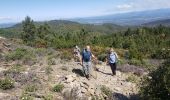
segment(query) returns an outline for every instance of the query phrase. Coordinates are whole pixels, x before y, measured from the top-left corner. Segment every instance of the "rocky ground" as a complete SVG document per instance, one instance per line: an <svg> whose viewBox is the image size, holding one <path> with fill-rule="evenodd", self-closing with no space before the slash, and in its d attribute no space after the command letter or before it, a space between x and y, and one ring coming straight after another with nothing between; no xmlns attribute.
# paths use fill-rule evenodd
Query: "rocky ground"
<svg viewBox="0 0 170 100"><path fill-rule="evenodd" d="M61 53L57 51L52 49L48 49L44 51L42 50L36 53L36 60L30 60L30 58L25 61L21 60L10 60L6 61L5 58L7 54L11 52L17 48L25 48L29 50L34 50L34 48L23 46L25 45L19 45L15 42L6 39L1 37L0 40L0 79L3 79L8 76L14 80L14 87L10 89L5 89L7 90L0 89L0 100L21 100L19 99L26 100L109 100L113 99L118 100L137 100L138 88L138 82L142 76L138 76L131 72L127 73L122 72L122 70L118 70L116 75L112 77L110 67L103 63L97 64L96 67L99 71L92 71L90 80L86 79L83 75L82 71L82 66L73 60L61 59ZM53 91L53 87L58 84L62 84L63 86L62 90L58 92ZM12 70L13 66L17 66L20 65L19 69ZM108 95L110 92L112 96ZM122 65L125 66L131 66L129 65Z"/></svg>

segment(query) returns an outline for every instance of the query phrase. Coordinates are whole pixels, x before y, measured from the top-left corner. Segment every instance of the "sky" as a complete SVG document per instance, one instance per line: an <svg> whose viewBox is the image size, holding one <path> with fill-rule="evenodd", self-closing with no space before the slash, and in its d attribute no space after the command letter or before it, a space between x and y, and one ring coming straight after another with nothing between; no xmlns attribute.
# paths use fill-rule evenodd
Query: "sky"
<svg viewBox="0 0 170 100"><path fill-rule="evenodd" d="M170 1L168 0L0 0L0 23L19 22L23 20L26 16L30 16L33 20L39 21L46 20L59 19L76 18L87 17L105 15L120 13L130 12L137 11L150 10L155 9L170 8Z"/></svg>

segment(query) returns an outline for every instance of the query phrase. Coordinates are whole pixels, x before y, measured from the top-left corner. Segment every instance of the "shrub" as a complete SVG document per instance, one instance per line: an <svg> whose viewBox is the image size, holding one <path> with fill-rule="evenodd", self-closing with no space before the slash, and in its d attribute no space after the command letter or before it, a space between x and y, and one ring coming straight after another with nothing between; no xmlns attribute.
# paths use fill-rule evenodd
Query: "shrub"
<svg viewBox="0 0 170 100"><path fill-rule="evenodd" d="M32 85L30 84L25 87L25 92L33 92L37 91L37 85Z"/></svg>
<svg viewBox="0 0 170 100"><path fill-rule="evenodd" d="M34 100L33 97L27 94L23 94L20 98L22 100Z"/></svg>
<svg viewBox="0 0 170 100"><path fill-rule="evenodd" d="M53 95L49 94L45 96L44 95L44 100L53 100Z"/></svg>
<svg viewBox="0 0 170 100"><path fill-rule="evenodd" d="M61 55L61 59L64 60L71 60L72 58L72 54L70 52L66 51L64 51Z"/></svg>
<svg viewBox="0 0 170 100"><path fill-rule="evenodd" d="M118 65L122 65L127 63L128 62L124 59L119 59L118 61Z"/></svg>
<svg viewBox="0 0 170 100"><path fill-rule="evenodd" d="M142 62L139 60L135 59L131 59L131 61L130 59L128 63L131 65L142 66Z"/></svg>
<svg viewBox="0 0 170 100"><path fill-rule="evenodd" d="M99 60L104 62L106 60L107 56L107 54L106 54L102 53L104 54L98 55L97 59L98 57L98 61Z"/></svg>
<svg viewBox="0 0 170 100"><path fill-rule="evenodd" d="M63 90L64 86L63 84L58 84L54 86L53 89L54 92L61 92Z"/></svg>
<svg viewBox="0 0 170 100"><path fill-rule="evenodd" d="M94 46L91 48L94 55L99 56L101 54L105 53L106 49L105 51L105 48L98 46Z"/></svg>
<svg viewBox="0 0 170 100"><path fill-rule="evenodd" d="M49 73L50 75L53 70L51 67L52 66L48 66L45 68L45 72L48 76Z"/></svg>
<svg viewBox="0 0 170 100"><path fill-rule="evenodd" d="M19 60L23 58L26 53L27 55L27 50L23 48L18 48L14 51L13 51L6 55L6 57L5 57L7 61L10 60Z"/></svg>
<svg viewBox="0 0 170 100"><path fill-rule="evenodd" d="M24 71L25 71L25 67L21 66L23 65L17 64L15 65L14 65L6 71L4 71L5 76L6 75L12 73L20 73Z"/></svg>
<svg viewBox="0 0 170 100"><path fill-rule="evenodd" d="M106 96L107 94L108 100L112 100L113 98L112 93L113 95L112 90L109 90L111 89L103 85L101 87L102 94L103 92Z"/></svg>
<svg viewBox="0 0 170 100"><path fill-rule="evenodd" d="M55 59L48 59L48 65L56 65Z"/></svg>
<svg viewBox="0 0 170 100"><path fill-rule="evenodd" d="M126 81L130 82L135 83L138 81L138 77L132 74L128 76L126 80Z"/></svg>
<svg viewBox="0 0 170 100"><path fill-rule="evenodd" d="M1 79L0 82L0 88L4 90L10 89L14 87L14 81L13 80L9 78L4 78L6 79Z"/></svg>
<svg viewBox="0 0 170 100"><path fill-rule="evenodd" d="M170 100L170 65L169 67L170 63L170 59L169 59L163 63L159 68L153 71L149 74L149 77L145 77L142 82L140 89L140 93L142 98L145 100Z"/></svg>
<svg viewBox="0 0 170 100"><path fill-rule="evenodd" d="M38 56L45 56L47 52L48 51L44 48L37 48L36 47L35 52Z"/></svg>
<svg viewBox="0 0 170 100"><path fill-rule="evenodd" d="M23 62L31 61L35 61L36 59L35 58L35 54L34 56L33 51L30 51L26 49L22 48L17 48L17 49L11 52L5 56L5 57L7 61L11 60L15 61L16 60L23 60Z"/></svg>

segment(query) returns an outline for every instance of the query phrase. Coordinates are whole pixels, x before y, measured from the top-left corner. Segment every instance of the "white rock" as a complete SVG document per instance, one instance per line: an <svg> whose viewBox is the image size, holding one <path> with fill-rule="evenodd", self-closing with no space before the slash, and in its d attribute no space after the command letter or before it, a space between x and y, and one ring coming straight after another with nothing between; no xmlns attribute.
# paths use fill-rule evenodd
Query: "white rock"
<svg viewBox="0 0 170 100"><path fill-rule="evenodd" d="M121 76L121 72L120 71L116 71L116 76Z"/></svg>

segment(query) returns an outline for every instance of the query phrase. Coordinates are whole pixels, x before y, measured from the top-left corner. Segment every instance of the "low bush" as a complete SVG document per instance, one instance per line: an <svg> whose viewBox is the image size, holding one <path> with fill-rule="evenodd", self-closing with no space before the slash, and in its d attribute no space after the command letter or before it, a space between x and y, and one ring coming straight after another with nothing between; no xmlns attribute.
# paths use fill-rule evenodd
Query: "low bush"
<svg viewBox="0 0 170 100"><path fill-rule="evenodd" d="M64 86L63 84L58 84L54 86L52 90L55 92L61 92L63 90Z"/></svg>
<svg viewBox="0 0 170 100"><path fill-rule="evenodd" d="M71 53L67 51L63 51L63 53L62 53L60 58L63 60L71 60L72 58L72 54Z"/></svg>
<svg viewBox="0 0 170 100"><path fill-rule="evenodd" d="M44 100L53 100L53 95L49 94L45 96L44 95Z"/></svg>
<svg viewBox="0 0 170 100"><path fill-rule="evenodd" d="M99 58L97 59L104 62L106 60L107 56L108 55L104 53L99 55L98 56L97 58Z"/></svg>
<svg viewBox="0 0 170 100"><path fill-rule="evenodd" d="M5 57L7 61L10 60L20 60L25 56L23 55L27 54L27 50L23 48L18 48L14 51L13 51L6 55L6 57Z"/></svg>
<svg viewBox="0 0 170 100"><path fill-rule="evenodd" d="M107 95L108 99L107 97L107 100L113 100L113 95L111 94L113 94L112 90L104 85L102 85L100 89L101 89L102 93L105 93L103 94Z"/></svg>
<svg viewBox="0 0 170 100"><path fill-rule="evenodd" d="M0 88L4 90L5 90L9 89L14 88L14 81L10 78L6 78L4 79L0 79Z"/></svg>
<svg viewBox="0 0 170 100"><path fill-rule="evenodd" d="M47 53L47 49L43 48L37 48L36 50L35 48L35 53L39 56L45 56Z"/></svg>
<svg viewBox="0 0 170 100"><path fill-rule="evenodd" d="M30 84L25 87L25 92L33 92L37 91L38 87L37 89L37 85L32 84L34 85Z"/></svg>
<svg viewBox="0 0 170 100"><path fill-rule="evenodd" d="M127 61L124 59L119 59L117 63L119 65L127 64Z"/></svg>
<svg viewBox="0 0 170 100"><path fill-rule="evenodd" d="M128 63L131 65L140 66L142 66L142 62L139 60L135 59L131 59L131 61L130 59Z"/></svg>
<svg viewBox="0 0 170 100"><path fill-rule="evenodd" d="M6 55L5 54L5 58L7 61L11 60L15 61L16 60L21 60L25 63L27 64L28 61L33 61L33 64L36 60L36 58L32 50L28 50L24 48L17 48L17 49L11 52Z"/></svg>
<svg viewBox="0 0 170 100"><path fill-rule="evenodd" d="M35 99L31 96L27 94L23 94L20 98L22 100L33 100Z"/></svg>
<svg viewBox="0 0 170 100"><path fill-rule="evenodd" d="M130 82L135 83L138 81L138 77L132 74L128 76L126 80L126 81Z"/></svg>
<svg viewBox="0 0 170 100"><path fill-rule="evenodd" d="M50 75L53 70L50 65L45 68L45 72L48 76L49 73Z"/></svg>
<svg viewBox="0 0 170 100"><path fill-rule="evenodd" d="M26 70L25 67L19 64L15 64L17 65L14 65L6 71L4 71L4 73L5 75L13 73L14 74L20 73Z"/></svg>
<svg viewBox="0 0 170 100"><path fill-rule="evenodd" d="M91 46L92 52L95 56L98 56L104 53L106 53L106 51L104 47L97 46L93 46L92 48Z"/></svg>
<svg viewBox="0 0 170 100"><path fill-rule="evenodd" d="M48 61L48 65L56 65L55 59L49 59Z"/></svg>
<svg viewBox="0 0 170 100"><path fill-rule="evenodd" d="M140 94L143 99L144 100L170 100L170 65L169 67L170 63L170 59L169 59L163 63L159 68L149 73L149 78L148 76L143 79L141 83L140 90Z"/></svg>

